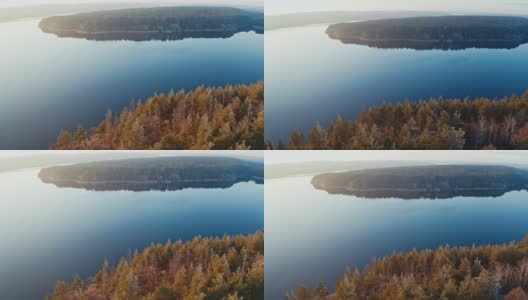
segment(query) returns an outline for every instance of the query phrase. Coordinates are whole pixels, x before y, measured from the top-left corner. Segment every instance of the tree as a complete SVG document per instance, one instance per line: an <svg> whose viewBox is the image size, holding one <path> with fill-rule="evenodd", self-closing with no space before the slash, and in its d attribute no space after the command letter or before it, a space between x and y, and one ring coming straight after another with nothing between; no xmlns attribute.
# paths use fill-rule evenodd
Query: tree
<svg viewBox="0 0 528 300"><path fill-rule="evenodd" d="M315 295L316 299L324 299L329 294L326 286L323 282L319 282L316 287L315 290Z"/></svg>
<svg viewBox="0 0 528 300"><path fill-rule="evenodd" d="M86 132L83 126L81 125L79 125L76 130L74 136L74 143L80 145L80 149L82 149L85 147L86 133Z"/></svg>
<svg viewBox="0 0 528 300"><path fill-rule="evenodd" d="M465 140L465 133L463 129L458 129L451 127L447 125L443 125L439 132L437 134L437 138L438 142L437 143L441 148L438 149L458 150L462 150L464 148Z"/></svg>
<svg viewBox="0 0 528 300"><path fill-rule="evenodd" d="M80 290L81 292L84 287L84 285L82 280L77 273L74 277L73 281L72 286L73 291L79 292Z"/></svg>
<svg viewBox="0 0 528 300"><path fill-rule="evenodd" d="M311 148L311 149L316 150L323 150L327 148L328 147L327 132L318 124L320 123L316 123L314 127L311 129L309 137Z"/></svg>
<svg viewBox="0 0 528 300"><path fill-rule="evenodd" d="M338 115L335 122L328 130L329 147L332 149L346 149L347 143L350 139L352 135L351 129L347 122L339 115Z"/></svg>
<svg viewBox="0 0 528 300"><path fill-rule="evenodd" d="M65 282L61 281L58 281L56 285L53 294L52 298L55 299L60 300L73 298L72 297L70 293L70 288Z"/></svg>
<svg viewBox="0 0 528 300"><path fill-rule="evenodd" d="M296 300L312 300L313 298L311 289L308 288L304 286L300 286L297 290Z"/></svg>
<svg viewBox="0 0 528 300"><path fill-rule="evenodd" d="M104 145L108 145L108 148L112 149L114 145L113 144L113 134L114 128L112 112L109 109L106 114L106 116L104 122L103 121Z"/></svg>
<svg viewBox="0 0 528 300"><path fill-rule="evenodd" d="M156 289L154 293L148 296L146 300L170 300L179 299L177 294L173 291L170 289L166 287L160 287Z"/></svg>
<svg viewBox="0 0 528 300"><path fill-rule="evenodd" d="M159 143L154 146L155 149L162 150L180 150L187 149L186 143L179 137L172 134L171 134L164 136Z"/></svg>
<svg viewBox="0 0 528 300"><path fill-rule="evenodd" d="M338 300L353 299L357 298L357 290L355 290L359 287L355 285L359 282L357 282L357 277L355 276L360 276L358 270L355 270L354 275L351 274L350 269L347 268L343 278L338 281L336 287L336 295Z"/></svg>
<svg viewBox="0 0 528 300"><path fill-rule="evenodd" d="M484 270L478 277L472 277L468 275L460 285L459 294L462 299L473 300L491 300L498 299L498 286L495 278L491 274Z"/></svg>
<svg viewBox="0 0 528 300"><path fill-rule="evenodd" d="M512 140L513 147L517 149L528 149L528 123L521 128L514 134L513 135L511 140Z"/></svg>
<svg viewBox="0 0 528 300"><path fill-rule="evenodd" d="M56 145L51 147L53 149L73 148L73 142L74 140L72 134L67 131L63 130L61 130L58 136Z"/></svg>
<svg viewBox="0 0 528 300"><path fill-rule="evenodd" d="M288 147L289 150L300 150L304 149L305 142L305 138L303 134L302 133L298 133L296 130L292 130L290 136L290 141Z"/></svg>
<svg viewBox="0 0 528 300"><path fill-rule="evenodd" d="M521 288L516 288L512 290L505 296L504 300L528 300L528 294Z"/></svg>

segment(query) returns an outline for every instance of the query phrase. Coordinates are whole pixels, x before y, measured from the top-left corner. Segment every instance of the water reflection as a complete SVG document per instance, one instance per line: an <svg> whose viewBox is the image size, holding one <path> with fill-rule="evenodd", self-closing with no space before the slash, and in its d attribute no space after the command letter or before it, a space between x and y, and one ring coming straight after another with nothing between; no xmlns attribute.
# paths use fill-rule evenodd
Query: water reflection
<svg viewBox="0 0 528 300"><path fill-rule="evenodd" d="M426 50L461 50L474 48L489 49L514 49L526 43L525 41L475 41L464 41L436 40L432 41L422 40L403 40L395 39L391 40L373 39L365 39L360 37L344 36L335 32L326 32L331 39L342 41L340 42L344 44L353 44L367 46L371 48L388 49L403 49Z"/></svg>
<svg viewBox="0 0 528 300"><path fill-rule="evenodd" d="M174 191L188 189L228 189L238 183L247 182L253 182L257 184L263 184L263 179L255 178L242 178L235 180L214 180L184 181L143 181L145 182L135 181L107 182L93 182L70 180L59 180L40 176L42 182L52 184L60 188L76 188L94 191L133 191L137 192L142 191Z"/></svg>
<svg viewBox="0 0 528 300"><path fill-rule="evenodd" d="M323 188L313 185L318 189L327 191L329 194L340 195L348 195L363 198L381 199L382 198L395 198L407 200L426 199L447 199L455 197L500 197L509 192L516 191L524 191L524 188L509 189L499 188L458 189L448 189L444 190L440 189L369 189L359 189L351 190L343 187Z"/></svg>
<svg viewBox="0 0 528 300"><path fill-rule="evenodd" d="M181 32L115 32L79 32L74 30L70 31L66 30L62 31L48 31L43 29L44 32L51 33L62 38L78 38L95 41L165 41L174 41L192 38L220 38L224 39L232 37L237 33L246 32L253 32L259 34L263 34L263 29L253 30L227 31L222 30L220 31L203 31Z"/></svg>

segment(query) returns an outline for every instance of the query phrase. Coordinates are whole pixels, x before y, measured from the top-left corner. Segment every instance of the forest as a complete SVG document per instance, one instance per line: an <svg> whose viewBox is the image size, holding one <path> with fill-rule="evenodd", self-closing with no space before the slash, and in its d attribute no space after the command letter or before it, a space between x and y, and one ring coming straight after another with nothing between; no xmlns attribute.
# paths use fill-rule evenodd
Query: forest
<svg viewBox="0 0 528 300"><path fill-rule="evenodd" d="M181 156L174 157L135 158L109 161L90 162L71 165L50 167L42 169L38 176L44 183L51 183L61 187L72 187L93 190L132 190L136 191L153 190L177 190L185 188L227 188L239 182L253 181L259 183L263 183L264 167L262 162L225 157L197 157Z"/></svg>
<svg viewBox="0 0 528 300"><path fill-rule="evenodd" d="M370 198L390 198L417 199L421 198L436 199L450 198L459 196L488 197L497 197L514 190L524 190L528 188L528 171L513 167L496 165L429 165L427 166L409 166L369 169L344 172L335 172L317 175L312 178L311 183L316 189L324 190L332 194L342 194Z"/></svg>
<svg viewBox="0 0 528 300"><path fill-rule="evenodd" d="M111 266L107 260L93 278L85 279L75 276L70 284L59 280L53 292L45 300L65 300L98 299L105 300L116 299L139 300L198 299L209 300L240 300L245 299L260 300L264 299L264 232L258 232L252 235L226 236L219 238L207 238L197 237L188 242L168 242L164 244L152 245L141 252L135 252L130 258L122 258L116 266Z"/></svg>
<svg viewBox="0 0 528 300"><path fill-rule="evenodd" d="M313 126L307 135L292 129L288 144L281 140L275 144L271 141L267 140L267 148L279 150L300 150L307 149L322 150L326 149L375 150L461 150L528 149L528 92L520 96L515 95L499 99L481 98L460 100L456 99L433 98L427 101L407 102L396 104L383 104L363 112L355 120L350 121L338 116L333 124L324 129L318 122Z"/></svg>
<svg viewBox="0 0 528 300"><path fill-rule="evenodd" d="M39 25L42 31L55 34L61 37L70 37L100 40L109 40L130 39L135 40L166 39L173 40L191 37L199 38L204 37L229 37L236 33L244 31L254 31L262 33L264 26L264 18L261 12L244 10L236 8L224 7L190 6L163 6L165 7L133 8L101 11L49 17L42 20Z"/></svg>
<svg viewBox="0 0 528 300"><path fill-rule="evenodd" d="M442 49L451 50L470 48L514 48L528 41L528 19L523 17L495 16L434 16L432 17L420 17L389 19L335 24L328 27L326 31L330 38L337 39L345 43L351 43L380 48Z"/></svg>
<svg viewBox="0 0 528 300"><path fill-rule="evenodd" d="M440 247L435 250L412 251L405 253L396 253L373 262L365 267L363 271L347 269L344 275L337 281L334 292L330 292L322 281L313 289L301 285L295 293L291 293L286 296L285 300L375 300L379 299L406 300L443 299L448 300L528 300L528 236L521 241L500 245L489 245L465 247L454 247L446 246Z"/></svg>
<svg viewBox="0 0 528 300"><path fill-rule="evenodd" d="M123 109L121 113L116 115L109 111L99 125L87 130L81 125L73 132L63 130L59 133L56 143L50 145L50 149L59 150L178 150L188 149L193 150L219 149L226 150L232 149L241 150L261 150L265 148L264 135L264 82L260 82L250 85L240 85L234 86L228 85L223 88L208 88L201 86L187 93L182 90L178 92L171 91L166 94L155 94L144 102L138 101Z"/></svg>

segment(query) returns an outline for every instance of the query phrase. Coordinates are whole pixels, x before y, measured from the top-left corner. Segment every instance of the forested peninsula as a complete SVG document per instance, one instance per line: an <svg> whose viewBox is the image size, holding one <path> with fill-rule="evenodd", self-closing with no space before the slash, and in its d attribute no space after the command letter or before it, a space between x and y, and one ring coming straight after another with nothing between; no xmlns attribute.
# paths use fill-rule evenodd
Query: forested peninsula
<svg viewBox="0 0 528 300"><path fill-rule="evenodd" d="M42 20L39 25L42 31L62 37L84 38L94 40L177 40L187 38L226 38L243 31L255 31L263 34L264 26L264 17L262 12L250 11L229 7L185 6L165 6L167 7L136 8L101 11L49 17Z"/></svg>
<svg viewBox="0 0 528 300"><path fill-rule="evenodd" d="M259 82L251 85L226 86L222 88L208 88L201 86L192 91L188 92L181 90L177 92L172 91L167 94L155 94L144 102L140 101L124 108L120 114L116 115L108 111L104 120L97 126L89 130L80 125L74 132L61 131L55 144L50 145L50 149L61 150L179 150L187 149L196 150L210 149L215 150L261 150L265 149L264 134L264 82Z"/></svg>
<svg viewBox="0 0 528 300"><path fill-rule="evenodd" d="M50 167L42 169L38 176L43 182L53 184L59 187L68 187L102 191L117 190L131 190L135 191L158 190L177 190L187 188L227 188L239 182L247 182L252 181L262 184L264 179L264 167L262 162L225 157L164 157L128 159L108 161L91 162L71 165Z"/></svg>
<svg viewBox="0 0 528 300"><path fill-rule="evenodd" d="M71 284L61 281L57 282L54 292L47 296L46 300L85 299L120 299L143 300L193 299L238 300L246 299L257 300L264 300L264 232L258 232L252 235L226 236L219 238L207 238L197 237L188 242L177 242L153 245L140 252L136 252L129 258L122 258L116 266L112 266L106 260L93 278L85 279L75 276Z"/></svg>
<svg viewBox="0 0 528 300"><path fill-rule="evenodd" d="M528 299L528 235L520 242L513 242L502 245L489 245L465 247L454 247L446 246L433 250L413 251L405 253L397 253L375 261L369 265L361 272L357 269L353 272L349 270L337 281L334 292L329 292L327 288L323 283L319 283L314 290L300 285L296 293L286 296L286 300L380 300L384 299L399 300L445 299L484 300L519 300Z"/></svg>
<svg viewBox="0 0 528 300"><path fill-rule="evenodd" d="M381 168L321 174L312 178L311 184L317 189L326 191L332 194L341 194L369 198L390 198L413 199L425 198L434 199L450 198L460 196L485 197L497 197L514 190L523 190L528 188L528 171L512 167L493 165L432 165L428 166L410 166L386 168Z"/></svg>
<svg viewBox="0 0 528 300"><path fill-rule="evenodd" d="M360 114L355 120L350 121L338 116L333 124L325 128L316 123L307 135L292 129L288 144L280 140L275 144L268 140L267 149L282 149L298 150L310 149L319 150L329 149L342 150L393 150L459 150L528 149L528 92L519 97L515 95L501 99L479 98L454 99L434 98L427 101L407 102L396 104L383 104Z"/></svg>
<svg viewBox="0 0 528 300"><path fill-rule="evenodd" d="M514 48L528 42L528 19L523 17L493 16L434 16L432 17L419 17L363 21L351 23L340 23L329 26L326 31L330 38L339 40L344 43L358 44L378 48L408 48L420 50L425 49L435 49L454 50L470 48Z"/></svg>

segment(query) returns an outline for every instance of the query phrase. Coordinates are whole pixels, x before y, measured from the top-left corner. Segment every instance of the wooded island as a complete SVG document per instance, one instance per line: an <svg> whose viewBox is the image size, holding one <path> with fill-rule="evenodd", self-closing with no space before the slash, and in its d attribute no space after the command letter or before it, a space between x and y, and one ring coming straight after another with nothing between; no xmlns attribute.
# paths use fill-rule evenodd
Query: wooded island
<svg viewBox="0 0 528 300"><path fill-rule="evenodd" d="M91 162L65 166L56 166L42 169L39 174L39 178L44 182L53 184L59 187L65 187L82 188L92 190L132 190L136 191L153 190L177 190L185 188L227 188L239 182L252 181L263 184L264 168L261 162L224 157L183 157L165 157L130 159L110 161Z"/></svg>
<svg viewBox="0 0 528 300"><path fill-rule="evenodd" d="M43 19L39 25L42 31L64 37L83 38L93 40L177 40L187 38L227 38L239 32L252 31L263 33L264 25L264 18L261 12L243 10L238 8L197 6L173 6L171 7L137 8L101 11L61 16L55 16Z"/></svg>
<svg viewBox="0 0 528 300"><path fill-rule="evenodd" d="M432 165L428 166L411 166L373 169L321 174L314 177L311 182L316 189L324 190L332 194L342 194L370 198L397 198L408 199L429 198L434 199L461 196L488 197L496 197L513 190L522 190L528 188L528 171L512 167L492 165Z"/></svg>
<svg viewBox="0 0 528 300"><path fill-rule="evenodd" d="M515 48L528 41L528 19L521 17L495 16L436 16L432 17L418 17L391 19L376 20L348 23L340 23L329 26L326 32L332 39L336 39L346 43L364 45L377 48L408 48L420 50L425 49L438 49L451 50L471 48Z"/></svg>

